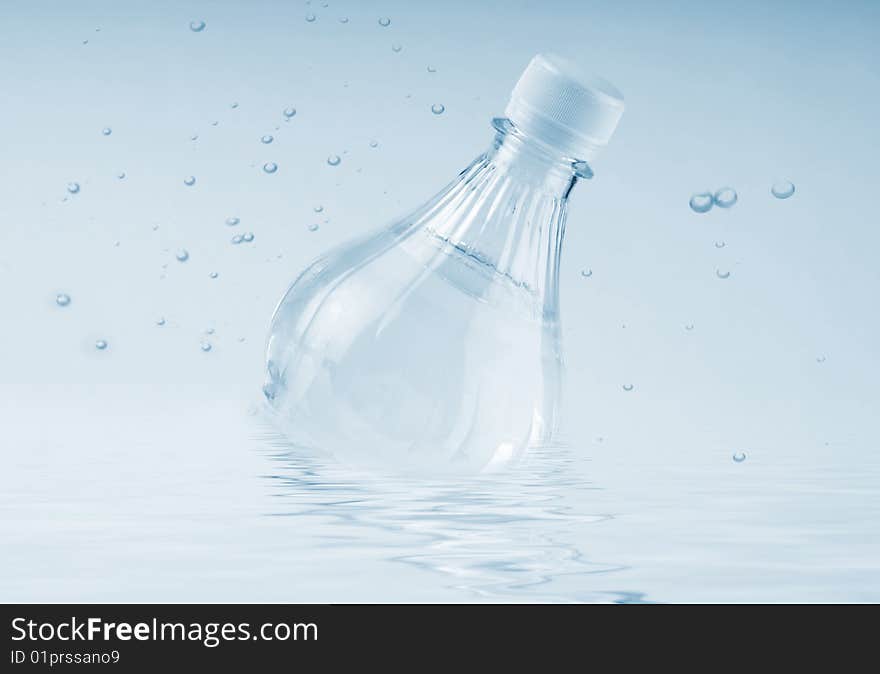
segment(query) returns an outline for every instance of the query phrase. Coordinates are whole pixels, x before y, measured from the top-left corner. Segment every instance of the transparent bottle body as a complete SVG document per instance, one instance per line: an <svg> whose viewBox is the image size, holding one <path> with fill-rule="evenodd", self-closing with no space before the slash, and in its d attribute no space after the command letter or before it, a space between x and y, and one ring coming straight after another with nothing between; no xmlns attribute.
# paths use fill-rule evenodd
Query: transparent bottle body
<svg viewBox="0 0 880 674"><path fill-rule="evenodd" d="M568 191L578 178L568 162L561 162L548 151L517 136L505 120L495 120L499 132L490 151L481 156L429 202L388 229L341 246L314 262L290 287L275 310L268 342L264 393L283 431L297 444L324 451L354 464L388 466L405 470L491 471L521 460L532 447L550 442L557 424L562 372L558 296L558 269Z"/></svg>

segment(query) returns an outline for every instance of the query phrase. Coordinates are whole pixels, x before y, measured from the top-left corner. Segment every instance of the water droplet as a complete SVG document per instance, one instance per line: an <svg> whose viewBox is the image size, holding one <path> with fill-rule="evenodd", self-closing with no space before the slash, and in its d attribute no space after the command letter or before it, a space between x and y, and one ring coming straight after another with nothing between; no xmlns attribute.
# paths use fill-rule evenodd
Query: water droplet
<svg viewBox="0 0 880 674"><path fill-rule="evenodd" d="M789 181L778 181L772 185L771 190L772 195L779 199L786 199L792 196L795 191L795 185Z"/></svg>
<svg viewBox="0 0 880 674"><path fill-rule="evenodd" d="M713 196L713 203L722 208L730 208L738 201L738 193L732 187L723 187L715 192Z"/></svg>
<svg viewBox="0 0 880 674"><path fill-rule="evenodd" d="M633 390L634 386L633 384L625 384L622 386L623 390L628 392Z"/></svg>
<svg viewBox="0 0 880 674"><path fill-rule="evenodd" d="M340 17L339 20L339 22L344 24L348 23L349 20L348 17Z"/></svg>
<svg viewBox="0 0 880 674"><path fill-rule="evenodd" d="M714 199L712 193L708 192L704 192L700 193L696 193L691 196L689 203L691 209L697 213L703 213L707 212L712 208Z"/></svg>
<svg viewBox="0 0 880 674"><path fill-rule="evenodd" d="M121 180L126 178L126 174L124 171L117 173L117 177L120 181Z"/></svg>
<svg viewBox="0 0 880 674"><path fill-rule="evenodd" d="M379 25L383 27L388 27L391 23L391 19L386 17L382 17L378 19L378 21Z"/></svg>
<svg viewBox="0 0 880 674"><path fill-rule="evenodd" d="M231 242L232 244L236 245L240 244L243 240L243 236L241 234L237 234L232 237Z"/></svg>
<svg viewBox="0 0 880 674"><path fill-rule="evenodd" d="M237 102L233 102L230 104L230 108L232 109L236 109L239 107L239 103Z"/></svg>
<svg viewBox="0 0 880 674"><path fill-rule="evenodd" d="M112 134L112 130L110 127L106 127L102 129L102 133L104 136L108 136Z"/></svg>
<svg viewBox="0 0 880 674"><path fill-rule="evenodd" d="M435 73L437 72L436 68L430 65L428 65L427 68L427 72L431 73Z"/></svg>
<svg viewBox="0 0 880 674"><path fill-rule="evenodd" d="M287 107L283 112L284 116L288 119L294 117L297 113L296 109L292 107Z"/></svg>
<svg viewBox="0 0 880 674"><path fill-rule="evenodd" d="M816 362L820 364L825 362L826 360L826 356L822 355L816 357Z"/></svg>
<svg viewBox="0 0 880 674"><path fill-rule="evenodd" d="M331 166L336 166L340 164L341 160L339 156L334 154L327 157L327 163Z"/></svg>
<svg viewBox="0 0 880 674"><path fill-rule="evenodd" d="M369 145L371 148L375 148L378 147L379 144L377 140L373 139L374 140L370 140Z"/></svg>
<svg viewBox="0 0 880 674"><path fill-rule="evenodd" d="M80 189L79 183L75 182L70 182L67 186L67 191L71 194L75 194L79 193Z"/></svg>
<svg viewBox="0 0 880 674"><path fill-rule="evenodd" d="M746 456L745 452L737 452L732 455L733 461L737 463L741 463L745 461L746 460Z"/></svg>
<svg viewBox="0 0 880 674"><path fill-rule="evenodd" d="M206 26L206 22L202 20L195 20L190 22L190 30L194 32L200 32L204 30Z"/></svg>
<svg viewBox="0 0 880 674"><path fill-rule="evenodd" d="M181 262L186 262L189 258L189 252L185 249L182 248L177 250L175 254L176 259Z"/></svg>
<svg viewBox="0 0 880 674"><path fill-rule="evenodd" d="M686 324L685 326L685 330L687 331L691 331L694 329L694 325L692 324Z"/></svg>
<svg viewBox="0 0 880 674"><path fill-rule="evenodd" d="M433 104L431 107L432 114L439 115L446 111L445 110L445 106L442 104Z"/></svg>
<svg viewBox="0 0 880 674"><path fill-rule="evenodd" d="M720 279L726 279L730 277L730 271L723 271L719 269L716 269L716 276Z"/></svg>
<svg viewBox="0 0 880 674"><path fill-rule="evenodd" d="M323 212L324 208L322 205L316 205L313 209L315 213L319 213Z"/></svg>
<svg viewBox="0 0 880 674"><path fill-rule="evenodd" d="M250 242L254 240L254 234L251 232L247 232L241 236L244 242Z"/></svg>
<svg viewBox="0 0 880 674"><path fill-rule="evenodd" d="M260 140L264 144L268 144L272 143L274 139L272 135L267 134L267 135L262 136Z"/></svg>
<svg viewBox="0 0 880 674"><path fill-rule="evenodd" d="M586 268L588 269L582 269L581 274L584 278L588 278L592 276L593 272L591 268Z"/></svg>
<svg viewBox="0 0 880 674"><path fill-rule="evenodd" d="M319 225L317 223L313 223L313 224L308 225L307 229L311 232L315 232L319 229Z"/></svg>
<svg viewBox="0 0 880 674"><path fill-rule="evenodd" d="M196 178L193 176L189 176L184 179L184 184L187 186L193 186L196 182Z"/></svg>
<svg viewBox="0 0 880 674"><path fill-rule="evenodd" d="M313 13L309 13L305 16L305 20L308 22L314 22L316 19L316 15Z"/></svg>
<svg viewBox="0 0 880 674"><path fill-rule="evenodd" d="M225 220L225 224L228 226L236 226L240 223L240 219L237 217L231 216L233 217L229 217Z"/></svg>
<svg viewBox="0 0 880 674"><path fill-rule="evenodd" d="M202 340L200 344L200 347L203 352L209 352L212 350L212 346L210 342Z"/></svg>
<svg viewBox="0 0 880 674"><path fill-rule="evenodd" d="M102 339L98 339L95 343L95 348L102 351L107 349L109 345L107 341Z"/></svg>
<svg viewBox="0 0 880 674"><path fill-rule="evenodd" d="M156 321L156 325L161 327L165 325L167 320L163 317L159 317Z"/></svg>
<svg viewBox="0 0 880 674"><path fill-rule="evenodd" d="M218 272L214 271L209 274L209 275L211 279L215 279L218 278Z"/></svg>
<svg viewBox="0 0 880 674"><path fill-rule="evenodd" d="M278 168L277 164L273 162L268 162L263 165L263 171L268 174L272 174L276 172Z"/></svg>
<svg viewBox="0 0 880 674"><path fill-rule="evenodd" d="M396 43L392 45L392 51L396 53L399 53L402 49L402 45L398 43Z"/></svg>
<svg viewBox="0 0 880 674"><path fill-rule="evenodd" d="M63 293L59 293L56 297L56 304L61 307L65 307L69 305L71 301L70 295Z"/></svg>
<svg viewBox="0 0 880 674"><path fill-rule="evenodd" d="M726 243L723 241L715 241L714 245L716 249L721 249L725 247Z"/></svg>

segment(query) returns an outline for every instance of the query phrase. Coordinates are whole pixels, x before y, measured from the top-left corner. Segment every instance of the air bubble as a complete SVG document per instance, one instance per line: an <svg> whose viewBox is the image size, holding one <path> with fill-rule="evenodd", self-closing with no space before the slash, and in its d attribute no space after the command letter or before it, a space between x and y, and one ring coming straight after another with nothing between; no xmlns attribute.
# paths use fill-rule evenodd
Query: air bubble
<svg viewBox="0 0 880 674"><path fill-rule="evenodd" d="M341 160L339 156L334 154L327 157L327 164L331 166L336 166L340 164Z"/></svg>
<svg viewBox="0 0 880 674"><path fill-rule="evenodd" d="M732 455L733 461L737 463L741 463L745 461L746 460L746 456L745 452L737 452Z"/></svg>
<svg viewBox="0 0 880 674"><path fill-rule="evenodd" d="M391 19L386 17L378 18L378 22L380 26L384 27L388 27L391 23Z"/></svg>
<svg viewBox="0 0 880 674"><path fill-rule="evenodd" d="M55 301L58 306L63 307L68 306L71 302L71 298L68 294L64 293L59 293L56 297Z"/></svg>
<svg viewBox="0 0 880 674"><path fill-rule="evenodd" d="M268 144L272 143L274 139L272 135L266 135L262 136L260 140L264 144Z"/></svg>
<svg viewBox="0 0 880 674"><path fill-rule="evenodd" d="M273 162L268 162L263 165L263 171L268 174L272 174L276 172L278 168L277 164Z"/></svg>
<svg viewBox="0 0 880 674"><path fill-rule="evenodd" d="M175 254L176 259L181 262L186 262L189 258L189 252L185 249L182 248L177 250Z"/></svg>
<svg viewBox="0 0 880 674"><path fill-rule="evenodd" d="M789 181L780 181L772 184L771 191L772 195L778 199L786 199L792 196L795 191L795 185Z"/></svg>
<svg viewBox="0 0 880 674"><path fill-rule="evenodd" d="M722 208L729 208L736 204L738 197L737 191L730 187L725 187L716 191L713 196L713 200L714 204Z"/></svg>
<svg viewBox="0 0 880 674"><path fill-rule="evenodd" d="M436 103L431 106L431 110L433 114L438 115L442 114L445 110L445 106L442 104Z"/></svg>
<svg viewBox="0 0 880 674"><path fill-rule="evenodd" d="M689 201L690 208L697 213L703 213L707 212L712 208L714 200L712 192L702 192L700 193L696 193L692 195Z"/></svg>
<svg viewBox="0 0 880 674"><path fill-rule="evenodd" d="M188 176L183 181L186 186L193 186L196 182L196 178L193 176Z"/></svg>
<svg viewBox="0 0 880 674"><path fill-rule="evenodd" d="M206 27L206 22L202 20L195 20L190 23L190 30L194 32L199 32L203 31Z"/></svg>

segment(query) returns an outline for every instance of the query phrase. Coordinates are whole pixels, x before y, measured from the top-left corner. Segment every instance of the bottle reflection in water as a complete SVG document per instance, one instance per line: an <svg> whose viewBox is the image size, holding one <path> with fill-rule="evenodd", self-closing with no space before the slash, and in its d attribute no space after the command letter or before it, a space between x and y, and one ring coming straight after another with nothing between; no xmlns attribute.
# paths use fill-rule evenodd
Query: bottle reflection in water
<svg viewBox="0 0 880 674"><path fill-rule="evenodd" d="M605 80L581 77L570 63L557 56L535 56L516 85L503 117L493 120L497 132L491 147L434 198L388 229L334 249L306 268L280 301L273 318L267 348L267 377L263 390L283 429L295 443L327 451L352 464L381 464L405 470L493 470L520 460L531 447L548 444L557 425L562 371L558 293L558 275L568 199L574 185L592 176L588 163L606 145L623 111L622 95Z"/></svg>

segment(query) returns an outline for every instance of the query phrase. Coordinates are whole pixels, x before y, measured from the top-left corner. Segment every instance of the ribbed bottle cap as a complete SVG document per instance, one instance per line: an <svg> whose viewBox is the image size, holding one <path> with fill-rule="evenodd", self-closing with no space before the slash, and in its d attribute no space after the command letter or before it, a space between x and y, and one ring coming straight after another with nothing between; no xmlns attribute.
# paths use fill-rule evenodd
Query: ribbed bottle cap
<svg viewBox="0 0 880 674"><path fill-rule="evenodd" d="M532 59L513 89L504 115L523 133L537 138L574 159L590 160L607 144L615 129L624 110L623 96L611 83L601 78L583 74L575 64L557 55L539 54Z"/></svg>

